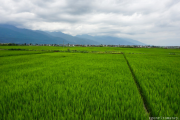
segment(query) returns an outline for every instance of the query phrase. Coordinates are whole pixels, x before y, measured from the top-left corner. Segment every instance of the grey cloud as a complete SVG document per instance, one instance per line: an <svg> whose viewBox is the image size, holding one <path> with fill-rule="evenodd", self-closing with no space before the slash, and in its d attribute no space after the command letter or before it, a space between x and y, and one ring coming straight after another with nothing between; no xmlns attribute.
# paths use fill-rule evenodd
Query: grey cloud
<svg viewBox="0 0 180 120"><path fill-rule="evenodd" d="M67 6L65 7L65 11L69 13L69 14L73 14L74 16L74 14L76 15L79 14L77 15L81 14L79 15L92 12L94 8L92 5L93 4L93 0L75 0L77 1L71 0L67 0Z"/></svg>
<svg viewBox="0 0 180 120"><path fill-rule="evenodd" d="M169 8L179 3L180 1L178 0L170 0L166 5L167 8Z"/></svg>

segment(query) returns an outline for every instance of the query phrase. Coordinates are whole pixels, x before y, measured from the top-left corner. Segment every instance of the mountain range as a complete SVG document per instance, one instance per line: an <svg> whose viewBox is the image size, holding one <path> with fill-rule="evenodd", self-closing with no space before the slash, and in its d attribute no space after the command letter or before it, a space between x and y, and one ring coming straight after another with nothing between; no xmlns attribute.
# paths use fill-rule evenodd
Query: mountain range
<svg viewBox="0 0 180 120"><path fill-rule="evenodd" d="M73 36L59 32L51 32L45 31L33 30L18 28L14 26L5 24L0 24L0 43L15 43L20 44L24 43L41 44L81 44L91 44L96 45L100 44L115 45L146 45L143 43L139 42L139 41L127 38L123 38L107 36L99 36L81 35Z"/></svg>

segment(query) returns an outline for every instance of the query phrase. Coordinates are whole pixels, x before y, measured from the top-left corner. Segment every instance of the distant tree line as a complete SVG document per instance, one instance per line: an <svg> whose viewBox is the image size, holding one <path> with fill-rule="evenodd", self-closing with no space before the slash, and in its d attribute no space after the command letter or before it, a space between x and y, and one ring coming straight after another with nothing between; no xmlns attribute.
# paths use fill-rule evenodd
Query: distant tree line
<svg viewBox="0 0 180 120"><path fill-rule="evenodd" d="M27 43L0 43L0 46L54 46L69 47L116 47L131 48L157 48L172 49L180 49L180 46L162 46L146 45L102 45L104 44L98 45L88 45L74 44L76 45L72 44L67 43L69 44L39 44L35 43L37 44Z"/></svg>

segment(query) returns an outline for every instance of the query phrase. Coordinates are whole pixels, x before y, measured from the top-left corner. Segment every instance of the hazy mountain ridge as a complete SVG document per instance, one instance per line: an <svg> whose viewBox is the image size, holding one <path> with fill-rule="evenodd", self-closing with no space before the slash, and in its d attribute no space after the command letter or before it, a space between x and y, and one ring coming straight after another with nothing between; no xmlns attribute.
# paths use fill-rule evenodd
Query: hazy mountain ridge
<svg viewBox="0 0 180 120"><path fill-rule="evenodd" d="M63 41L67 42L67 43L69 42L62 38L57 38L52 36L46 35L36 31L32 30L16 28L16 27L9 25L0 25L0 42L3 43L30 43L37 44L35 43L42 44L55 44L59 43L57 44L63 43Z"/></svg>
<svg viewBox="0 0 180 120"><path fill-rule="evenodd" d="M90 39L98 42L102 44L113 45L120 45L118 44L123 45L145 45L145 44L135 40L127 38L122 38L107 36L97 36L83 35L77 35L77 37L82 38Z"/></svg>
<svg viewBox="0 0 180 120"><path fill-rule="evenodd" d="M80 38L66 34L65 34L61 32L46 32L49 34L55 37L60 37L67 40L71 43L78 44L95 44L93 45L101 44L96 41L84 38Z"/></svg>
<svg viewBox="0 0 180 120"><path fill-rule="evenodd" d="M126 38L122 38L107 36L99 36L81 35L73 36L59 32L47 32L36 30L23 29L15 27L15 26L3 24L0 24L0 43L21 43L44 44L83 44L87 44L96 45L100 44L113 45L145 45L145 44L135 40Z"/></svg>

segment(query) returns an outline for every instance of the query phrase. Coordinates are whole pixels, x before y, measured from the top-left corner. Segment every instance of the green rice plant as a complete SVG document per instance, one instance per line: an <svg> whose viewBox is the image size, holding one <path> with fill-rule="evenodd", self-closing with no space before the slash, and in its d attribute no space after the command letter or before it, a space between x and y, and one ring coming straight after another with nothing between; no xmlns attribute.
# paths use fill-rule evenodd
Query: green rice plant
<svg viewBox="0 0 180 120"><path fill-rule="evenodd" d="M180 54L180 50L178 49L171 49L155 48L130 48L114 47L68 47L52 46L0 46L0 49L16 49L33 50L44 50L49 51L49 50L53 51L54 50L59 51L57 50L62 51L67 51L68 48L70 52L71 51L85 51L94 52L92 51L101 52L110 52L114 51L115 52L119 51L125 53L133 53L137 54L135 53L150 54L167 54L171 53Z"/></svg>
<svg viewBox="0 0 180 120"><path fill-rule="evenodd" d="M142 95L145 96L145 99L149 108L151 117L180 117L180 93L179 89L180 83L180 60L180 56L176 55L162 55L148 54L140 55L138 54L134 55L130 54L126 54L127 60L129 61L131 68L132 68L138 83L141 87L142 91Z"/></svg>
<svg viewBox="0 0 180 120"><path fill-rule="evenodd" d="M0 70L1 76L0 83L0 119L4 120L13 119L78 119L98 119L96 120L105 119L128 119L137 120L141 119L144 120L149 118L143 107L143 103L137 88L134 82L130 71L122 54L113 54L69 53L62 53L58 52L56 53L34 54L19 56L14 56L0 57Z"/></svg>

